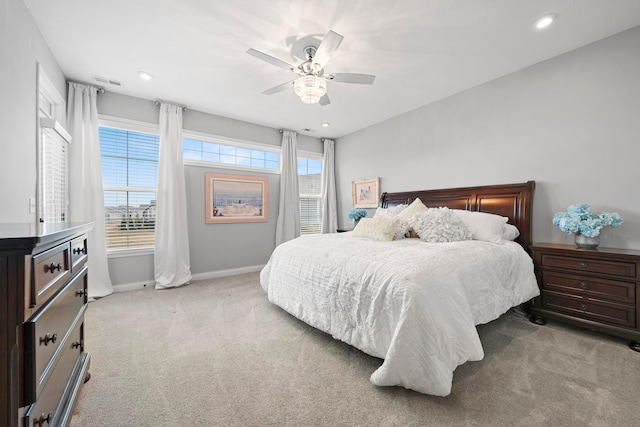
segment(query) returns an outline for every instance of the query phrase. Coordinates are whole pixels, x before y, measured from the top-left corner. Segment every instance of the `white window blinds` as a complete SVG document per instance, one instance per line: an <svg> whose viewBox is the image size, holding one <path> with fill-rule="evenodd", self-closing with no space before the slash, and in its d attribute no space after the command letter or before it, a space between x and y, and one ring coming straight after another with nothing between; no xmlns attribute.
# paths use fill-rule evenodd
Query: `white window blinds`
<svg viewBox="0 0 640 427"><path fill-rule="evenodd" d="M300 197L300 220L301 234L316 234L321 232L322 217L321 194L322 159L298 156L298 177Z"/></svg>
<svg viewBox="0 0 640 427"><path fill-rule="evenodd" d="M67 176L68 160L68 147L71 137L61 125L53 119L47 118L40 118L41 130L41 139L39 153L40 157L39 166L39 221L48 223L63 222L68 219L68 180Z"/></svg>
<svg viewBox="0 0 640 427"><path fill-rule="evenodd" d="M153 247L155 240L156 200L158 172L159 144L159 135L101 126L99 129L102 161L107 249L117 249Z"/></svg>

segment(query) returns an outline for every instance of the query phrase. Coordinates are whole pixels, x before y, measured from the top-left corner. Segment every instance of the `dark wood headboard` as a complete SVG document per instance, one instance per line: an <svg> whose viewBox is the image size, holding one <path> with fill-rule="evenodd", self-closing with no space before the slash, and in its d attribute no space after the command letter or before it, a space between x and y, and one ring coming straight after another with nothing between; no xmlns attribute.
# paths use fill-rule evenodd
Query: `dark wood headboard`
<svg viewBox="0 0 640 427"><path fill-rule="evenodd" d="M529 181L525 183L514 184L443 189L390 193L382 193L380 200L380 206L384 208L401 204L409 204L418 197L428 207L448 207L452 209L458 209L485 212L499 215L510 218L508 223L515 225L521 233L516 241L522 245L528 253L532 240L532 217L533 195L535 188L535 181Z"/></svg>

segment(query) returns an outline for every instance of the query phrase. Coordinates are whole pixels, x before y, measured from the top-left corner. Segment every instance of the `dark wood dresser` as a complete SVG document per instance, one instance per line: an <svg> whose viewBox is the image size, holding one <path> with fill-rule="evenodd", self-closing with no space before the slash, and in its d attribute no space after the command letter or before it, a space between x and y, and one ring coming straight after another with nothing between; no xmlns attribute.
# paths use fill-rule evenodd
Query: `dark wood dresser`
<svg viewBox="0 0 640 427"><path fill-rule="evenodd" d="M88 377L90 355L84 350L84 315L87 305L87 233L93 225L89 223L63 223L59 224L0 224L0 426L63 426L68 424L80 387Z"/></svg>
<svg viewBox="0 0 640 427"><path fill-rule="evenodd" d="M640 251L608 248L580 249L572 245L538 243L531 247L534 261L536 276L542 294L533 301L531 322L543 324L545 318L556 320L625 338L631 340L630 347L636 351L640 351L640 294L639 290L640 278Z"/></svg>

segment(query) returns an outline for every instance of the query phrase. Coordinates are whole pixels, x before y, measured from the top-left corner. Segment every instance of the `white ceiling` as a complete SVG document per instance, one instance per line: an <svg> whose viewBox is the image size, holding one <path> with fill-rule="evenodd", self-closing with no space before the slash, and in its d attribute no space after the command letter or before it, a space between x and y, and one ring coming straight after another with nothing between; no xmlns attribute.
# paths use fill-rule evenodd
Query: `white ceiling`
<svg viewBox="0 0 640 427"><path fill-rule="evenodd" d="M191 109L277 128L291 129L314 136L336 138L622 31L640 25L640 1L636 0L106 0L24 0L65 75L70 80L96 84L95 76L122 82L121 87L101 83L105 90L152 100L160 99L184 105ZM293 64L301 64L302 48L312 42L318 43L330 29L344 36L344 41L326 67L326 71L373 74L377 76L372 86L328 82L331 105L304 105L291 90L268 96L260 92L296 77L292 73L259 60L245 53L248 48L254 48ZM558 13L552 26L543 31L532 28L536 19L548 13ZM143 81L136 75L141 69L155 76L151 81ZM321 128L323 122L331 123L329 128Z"/></svg>

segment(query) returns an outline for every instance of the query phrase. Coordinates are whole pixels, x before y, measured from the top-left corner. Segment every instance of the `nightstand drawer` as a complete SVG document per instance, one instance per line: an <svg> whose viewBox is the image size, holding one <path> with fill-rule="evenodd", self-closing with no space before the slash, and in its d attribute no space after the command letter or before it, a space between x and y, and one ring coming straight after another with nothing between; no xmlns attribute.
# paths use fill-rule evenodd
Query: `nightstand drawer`
<svg viewBox="0 0 640 427"><path fill-rule="evenodd" d="M575 270L576 271L632 278L636 278L636 264L632 262L626 262L610 261L588 258L562 256L546 254L542 254L541 261L541 266L545 268L555 268Z"/></svg>
<svg viewBox="0 0 640 427"><path fill-rule="evenodd" d="M543 288L573 295L593 297L598 299L635 305L636 293L636 286L634 282L627 282L567 274L556 272L542 271L542 280Z"/></svg>
<svg viewBox="0 0 640 427"><path fill-rule="evenodd" d="M635 307L622 304L610 303L608 302L564 294L551 291L543 291L542 296L542 306L547 309L568 314L585 319L607 324L632 328L636 327L635 311Z"/></svg>

